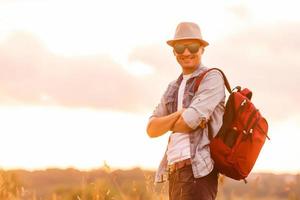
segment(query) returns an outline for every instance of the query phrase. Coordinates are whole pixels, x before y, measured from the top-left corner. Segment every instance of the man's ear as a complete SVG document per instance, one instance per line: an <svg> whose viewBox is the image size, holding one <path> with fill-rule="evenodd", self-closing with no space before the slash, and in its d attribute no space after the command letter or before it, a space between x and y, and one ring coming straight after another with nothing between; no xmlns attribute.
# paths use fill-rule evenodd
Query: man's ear
<svg viewBox="0 0 300 200"><path fill-rule="evenodd" d="M203 54L205 50L204 46L202 49L202 53L200 54Z"/></svg>

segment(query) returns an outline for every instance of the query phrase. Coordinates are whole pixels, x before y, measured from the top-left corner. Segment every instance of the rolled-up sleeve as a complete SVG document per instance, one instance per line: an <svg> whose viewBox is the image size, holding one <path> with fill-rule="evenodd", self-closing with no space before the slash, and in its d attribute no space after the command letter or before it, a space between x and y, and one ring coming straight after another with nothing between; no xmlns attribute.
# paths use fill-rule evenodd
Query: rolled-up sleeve
<svg viewBox="0 0 300 200"><path fill-rule="evenodd" d="M167 110L165 102L164 95L161 99L160 103L156 106L152 114L149 118L155 117L159 117L166 116L167 114Z"/></svg>
<svg viewBox="0 0 300 200"><path fill-rule="evenodd" d="M202 120L208 121L211 115L218 104L225 100L225 90L223 77L220 72L216 70L212 70L204 77L198 89L195 94L189 107L185 109L185 110L182 114L182 116L187 125L193 129L195 129L198 127Z"/></svg>

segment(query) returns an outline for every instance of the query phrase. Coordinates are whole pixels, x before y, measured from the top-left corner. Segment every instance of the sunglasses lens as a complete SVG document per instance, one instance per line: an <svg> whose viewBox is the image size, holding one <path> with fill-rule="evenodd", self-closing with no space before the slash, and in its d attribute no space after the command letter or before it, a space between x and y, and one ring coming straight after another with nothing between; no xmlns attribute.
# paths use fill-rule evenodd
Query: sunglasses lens
<svg viewBox="0 0 300 200"><path fill-rule="evenodd" d="M200 45L197 43L193 43L195 44L191 44L187 46L191 54L192 53L197 53L199 51Z"/></svg>
<svg viewBox="0 0 300 200"><path fill-rule="evenodd" d="M188 48L189 52L193 54L198 52L200 47L201 46L197 43L192 43L194 44L184 45L180 44L176 44L174 47L174 49L177 54L182 54L185 50L185 48Z"/></svg>
<svg viewBox="0 0 300 200"><path fill-rule="evenodd" d="M185 48L185 46L180 44L176 44L174 47L175 52L178 54L182 54L184 52Z"/></svg>

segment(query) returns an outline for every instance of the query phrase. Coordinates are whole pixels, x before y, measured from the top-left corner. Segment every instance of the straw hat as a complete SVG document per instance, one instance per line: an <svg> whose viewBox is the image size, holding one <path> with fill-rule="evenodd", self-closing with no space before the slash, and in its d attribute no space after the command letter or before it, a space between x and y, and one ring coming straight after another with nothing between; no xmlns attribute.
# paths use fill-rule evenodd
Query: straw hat
<svg viewBox="0 0 300 200"><path fill-rule="evenodd" d="M174 34L174 39L170 40L167 41L167 44L171 46L174 46L175 42L179 40L190 39L196 39L200 41L202 43L204 47L208 46L209 44L207 41L203 40L202 36L201 31L198 25L194 23L190 22L181 22L183 23L179 23L176 29L175 36Z"/></svg>

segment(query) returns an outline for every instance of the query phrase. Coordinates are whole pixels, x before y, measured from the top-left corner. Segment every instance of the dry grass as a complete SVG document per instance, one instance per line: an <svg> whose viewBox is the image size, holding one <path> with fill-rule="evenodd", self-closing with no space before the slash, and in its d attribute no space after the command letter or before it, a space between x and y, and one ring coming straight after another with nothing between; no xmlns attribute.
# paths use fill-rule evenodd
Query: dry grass
<svg viewBox="0 0 300 200"><path fill-rule="evenodd" d="M56 189L49 195L45 197L38 196L35 190L29 191L23 188L14 174L3 171L0 171L0 200L168 200L167 190L168 186L168 183L161 184L157 186L154 185L154 175L143 171L144 180L124 180L119 178L117 174L113 173L108 165L103 167L103 169L106 173L106 177L102 179L98 179L92 183L83 178L80 187L73 187ZM245 186L247 193L238 195L234 186L230 186L230 191L228 194L228 186L229 180L223 176L219 176L219 184L217 200L279 200L283 199L292 200L300 200L299 194L297 190L299 182L290 182L282 186L288 192L286 196L282 197L279 197L275 195L269 195L261 197L257 196L262 185L260 178L253 179L251 184ZM273 182L271 186L274 191L279 184L274 182ZM238 187L245 183L239 182ZM297 175L296 180L300 179Z"/></svg>

